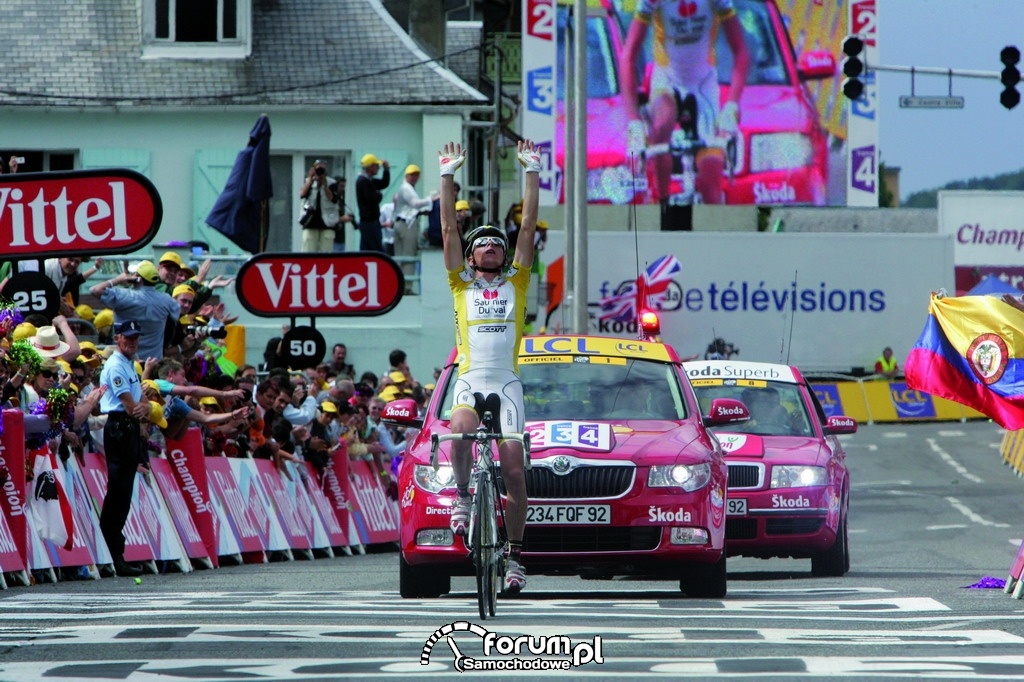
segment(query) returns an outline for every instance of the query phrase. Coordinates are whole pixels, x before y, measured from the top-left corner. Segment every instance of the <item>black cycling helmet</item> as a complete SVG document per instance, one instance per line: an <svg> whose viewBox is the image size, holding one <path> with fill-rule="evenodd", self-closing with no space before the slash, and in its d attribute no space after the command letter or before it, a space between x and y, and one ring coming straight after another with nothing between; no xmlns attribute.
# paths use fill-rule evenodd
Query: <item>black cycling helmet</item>
<svg viewBox="0 0 1024 682"><path fill-rule="evenodd" d="M474 241L482 237L495 237L501 239L506 255L508 248L508 242L506 234L500 229L494 226L489 225L485 225L473 229L469 233L465 235L464 241L465 245L464 254L467 259L471 255Z"/></svg>

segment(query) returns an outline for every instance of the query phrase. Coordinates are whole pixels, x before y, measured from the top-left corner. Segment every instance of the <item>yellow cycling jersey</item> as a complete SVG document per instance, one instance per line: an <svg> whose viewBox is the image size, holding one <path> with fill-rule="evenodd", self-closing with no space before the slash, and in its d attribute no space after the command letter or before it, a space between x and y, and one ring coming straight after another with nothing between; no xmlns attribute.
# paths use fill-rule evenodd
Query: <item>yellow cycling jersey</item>
<svg viewBox="0 0 1024 682"><path fill-rule="evenodd" d="M654 62L672 84L693 88L715 70L714 48L720 21L736 14L732 0L640 0L634 19L653 25Z"/></svg>
<svg viewBox="0 0 1024 682"><path fill-rule="evenodd" d="M467 268L447 272L453 296L456 328L456 343L460 375L475 369L503 369L518 372L518 350L525 319L527 290L529 285L530 270L514 264L490 283L481 278L476 278L473 272Z"/></svg>

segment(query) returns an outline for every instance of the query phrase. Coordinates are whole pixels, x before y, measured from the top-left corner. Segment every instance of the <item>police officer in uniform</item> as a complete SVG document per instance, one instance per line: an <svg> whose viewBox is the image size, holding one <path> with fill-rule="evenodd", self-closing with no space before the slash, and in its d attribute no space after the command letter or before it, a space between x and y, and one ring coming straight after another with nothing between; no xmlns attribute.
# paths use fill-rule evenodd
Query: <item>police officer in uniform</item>
<svg viewBox="0 0 1024 682"><path fill-rule="evenodd" d="M104 427L104 445L108 474L108 484L100 518L100 527L113 559L115 572L119 576L138 576L143 572L140 567L126 563L123 556L125 544L123 530L129 513L136 473L140 465L148 466L148 459L140 428L140 419L149 415L150 409L149 401L143 400L141 381L135 369L134 362L143 328L134 320L125 320L114 326L114 339L117 349L104 364L100 377L100 385L107 389L101 398L100 410L109 416Z"/></svg>

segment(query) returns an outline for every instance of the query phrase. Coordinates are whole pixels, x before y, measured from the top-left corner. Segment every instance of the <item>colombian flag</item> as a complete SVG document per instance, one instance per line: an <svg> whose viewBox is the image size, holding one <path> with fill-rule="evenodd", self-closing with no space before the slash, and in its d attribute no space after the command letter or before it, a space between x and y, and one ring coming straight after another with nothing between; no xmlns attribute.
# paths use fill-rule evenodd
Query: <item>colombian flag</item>
<svg viewBox="0 0 1024 682"><path fill-rule="evenodd" d="M1024 429L1024 314L995 296L970 296L943 298L933 295L929 307L929 316L924 329L905 363L905 377L908 386L973 408L987 415L1008 430Z"/></svg>

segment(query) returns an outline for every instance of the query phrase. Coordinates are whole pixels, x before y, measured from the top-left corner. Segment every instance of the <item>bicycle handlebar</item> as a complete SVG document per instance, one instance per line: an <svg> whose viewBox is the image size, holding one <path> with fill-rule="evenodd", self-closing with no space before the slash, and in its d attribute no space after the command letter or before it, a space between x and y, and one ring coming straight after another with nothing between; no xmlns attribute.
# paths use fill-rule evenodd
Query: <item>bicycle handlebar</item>
<svg viewBox="0 0 1024 682"><path fill-rule="evenodd" d="M481 443L489 441L506 440L516 441L523 445L524 455L524 465L527 470L531 467L530 458L530 435L526 433L518 433L498 434L487 431L479 430L467 433L453 433L441 435L435 433L431 435L431 464L435 471L439 470L438 449L441 442L463 440Z"/></svg>

